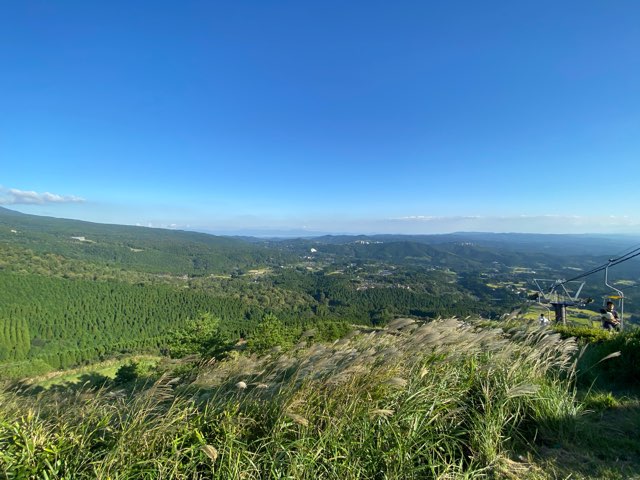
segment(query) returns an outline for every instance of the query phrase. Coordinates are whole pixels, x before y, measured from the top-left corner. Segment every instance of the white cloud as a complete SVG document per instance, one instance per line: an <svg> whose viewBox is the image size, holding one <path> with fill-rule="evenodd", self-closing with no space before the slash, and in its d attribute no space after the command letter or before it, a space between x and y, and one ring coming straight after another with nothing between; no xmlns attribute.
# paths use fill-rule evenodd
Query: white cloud
<svg viewBox="0 0 640 480"><path fill-rule="evenodd" d="M44 192L26 191L12 188L10 189L0 186L0 205L41 205L51 203L78 203L86 201L83 198L72 195L61 195L48 192Z"/></svg>

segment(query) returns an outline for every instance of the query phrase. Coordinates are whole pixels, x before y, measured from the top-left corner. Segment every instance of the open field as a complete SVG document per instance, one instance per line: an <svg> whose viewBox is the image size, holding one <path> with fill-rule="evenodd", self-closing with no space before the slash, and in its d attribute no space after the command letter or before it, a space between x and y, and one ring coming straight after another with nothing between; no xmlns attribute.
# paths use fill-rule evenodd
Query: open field
<svg viewBox="0 0 640 480"><path fill-rule="evenodd" d="M116 373L121 366L131 362L144 363L152 364L158 362L161 357L150 355L134 355L121 358L108 360L81 367L59 371L51 372L41 376L31 378L27 383L34 386L39 386L46 389L56 385L75 384L82 381L87 378L101 376L110 379L115 378Z"/></svg>

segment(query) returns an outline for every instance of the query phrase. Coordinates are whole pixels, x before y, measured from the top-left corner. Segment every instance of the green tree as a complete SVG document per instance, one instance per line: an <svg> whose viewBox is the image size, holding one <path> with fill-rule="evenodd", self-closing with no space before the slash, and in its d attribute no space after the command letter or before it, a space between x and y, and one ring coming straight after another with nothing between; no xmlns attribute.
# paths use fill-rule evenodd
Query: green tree
<svg viewBox="0 0 640 480"><path fill-rule="evenodd" d="M113 382L117 385L122 385L133 381L138 378L137 365L135 362L129 362L129 363L122 365L117 371Z"/></svg>
<svg viewBox="0 0 640 480"><path fill-rule="evenodd" d="M188 321L186 325L183 329L176 330L172 333L168 348L170 356L174 358L181 358L188 355L197 354L206 357L214 357L220 355L229 349L229 345L223 337L220 331L220 319L207 312L201 312L195 320Z"/></svg>
<svg viewBox="0 0 640 480"><path fill-rule="evenodd" d="M273 314L266 314L246 343L249 351L261 354L275 347L280 347L284 350L291 348L293 344L294 336L292 332Z"/></svg>

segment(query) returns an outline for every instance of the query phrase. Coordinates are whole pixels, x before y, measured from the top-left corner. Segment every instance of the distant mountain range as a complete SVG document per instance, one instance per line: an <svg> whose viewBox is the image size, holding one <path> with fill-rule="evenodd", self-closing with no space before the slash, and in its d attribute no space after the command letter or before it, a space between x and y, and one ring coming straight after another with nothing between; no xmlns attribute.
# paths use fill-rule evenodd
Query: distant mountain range
<svg viewBox="0 0 640 480"><path fill-rule="evenodd" d="M358 241L381 242L386 243L402 241L434 245L464 243L484 247L561 255L609 255L614 256L618 252L629 248L640 243L640 235L568 234L540 234L506 233L461 232L446 234L412 235L394 235L390 234L376 235L329 235L307 238L308 241L327 244L346 244Z"/></svg>

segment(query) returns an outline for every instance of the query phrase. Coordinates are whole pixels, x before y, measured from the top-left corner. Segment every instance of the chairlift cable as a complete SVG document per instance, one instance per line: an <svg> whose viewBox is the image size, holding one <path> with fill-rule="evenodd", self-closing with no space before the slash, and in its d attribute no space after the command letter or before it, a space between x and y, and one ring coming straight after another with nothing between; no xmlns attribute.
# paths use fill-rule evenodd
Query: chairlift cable
<svg viewBox="0 0 640 480"><path fill-rule="evenodd" d="M602 266L598 267L597 267L591 270L576 276L569 279L557 282L552 288L563 285L593 274L603 270L609 266L609 263L606 264Z"/></svg>
<svg viewBox="0 0 640 480"><path fill-rule="evenodd" d="M639 251L633 255L629 256L625 258L618 259L610 264L611 266L616 265L623 262L635 257L640 256L640 251Z"/></svg>
<svg viewBox="0 0 640 480"><path fill-rule="evenodd" d="M609 267L617 265L640 255L640 246L623 255L617 258L613 258L609 260L609 262L584 273L558 283L551 288L563 285L566 283L571 282L604 270Z"/></svg>
<svg viewBox="0 0 640 480"><path fill-rule="evenodd" d="M627 255L630 253L626 253L623 255L622 251L623 252L630 251L634 251L640 248L640 243L639 243L621 251L620 253L617 253L613 256L623 256Z"/></svg>

